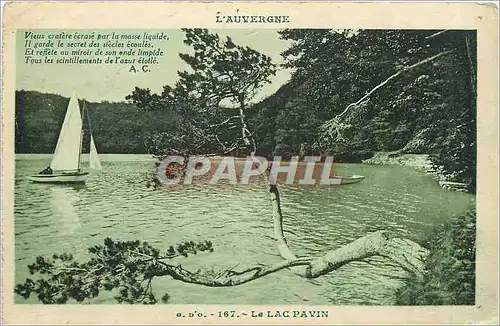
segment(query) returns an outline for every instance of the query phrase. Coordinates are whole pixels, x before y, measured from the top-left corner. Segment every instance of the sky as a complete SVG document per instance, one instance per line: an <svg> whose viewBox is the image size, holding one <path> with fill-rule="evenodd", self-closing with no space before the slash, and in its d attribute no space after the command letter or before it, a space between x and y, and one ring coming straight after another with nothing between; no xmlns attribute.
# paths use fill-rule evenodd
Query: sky
<svg viewBox="0 0 500 326"><path fill-rule="evenodd" d="M178 54L189 52L189 47L183 43L184 33L179 29L174 30L161 30L169 35L169 40L158 43L164 52L164 56L159 58L159 65L151 66L151 72L146 73L142 72L133 73L129 72L130 65L80 65L58 64L26 64L24 57L24 30L17 33L17 66L16 89L32 90L47 93L54 93L68 97L75 91L79 98L94 102L107 101L124 101L126 95L130 94L136 86L143 88L149 88L154 92L161 92L164 85L174 85L178 77L177 71L187 70L188 66L181 60ZM290 45L289 41L279 39L278 30L247 30L222 29L209 31L218 33L222 40L230 36L234 43L252 48L271 57L275 64L284 63L280 53ZM279 68L276 75L272 79L272 83L264 86L260 92L256 95L252 102L265 98L273 93L290 78L291 71ZM142 66L137 64L136 68ZM143 32L149 30L139 30Z"/></svg>

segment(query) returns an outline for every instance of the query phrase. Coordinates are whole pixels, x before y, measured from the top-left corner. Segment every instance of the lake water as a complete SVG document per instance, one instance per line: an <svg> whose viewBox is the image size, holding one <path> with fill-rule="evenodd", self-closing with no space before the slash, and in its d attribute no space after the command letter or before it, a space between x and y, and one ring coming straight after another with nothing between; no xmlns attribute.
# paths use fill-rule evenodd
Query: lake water
<svg viewBox="0 0 500 326"><path fill-rule="evenodd" d="M36 256L64 252L71 253L80 259L86 259L88 247L103 243L104 238L109 237L118 240L144 240L160 249L185 241L212 240L215 252L191 256L181 263L183 267L195 270L202 268L219 270L225 268L245 269L258 264L272 264L280 261L273 235L271 209L267 189L259 185L241 186L224 186L194 185L178 187L168 190L154 190L147 185L153 163L146 155L101 155L103 170L100 175L91 176L84 187L30 183L25 176L37 173L49 164L51 156L23 155L16 159L15 200L15 234L16 282L22 282L29 275L27 267ZM412 239L423 239L432 227L465 210L473 197L468 194L444 190L429 176L422 171L406 167L353 164L337 164L334 172L343 175L361 174L366 177L361 183L344 186L303 188L295 186L280 186L285 234L292 250L299 256L318 256L377 229L387 229ZM386 305L394 304L394 291L402 284L401 277L405 275L400 268L383 258L373 258L363 262L351 263L327 275L311 280L300 278L286 269L243 285L230 288L212 288L183 283L165 277L154 281L154 287L159 299L167 291L170 296L170 304L324 304L347 305L363 304ZM112 295L105 293L91 303L115 303ZM34 303L34 299L25 300L17 296L16 301Z"/></svg>

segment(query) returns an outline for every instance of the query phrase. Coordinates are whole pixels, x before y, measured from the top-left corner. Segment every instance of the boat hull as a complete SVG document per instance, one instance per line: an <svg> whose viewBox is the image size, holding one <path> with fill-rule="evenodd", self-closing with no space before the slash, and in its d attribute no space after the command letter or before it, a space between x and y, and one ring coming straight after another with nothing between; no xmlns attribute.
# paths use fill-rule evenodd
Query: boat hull
<svg viewBox="0 0 500 326"><path fill-rule="evenodd" d="M352 175L354 176L346 177L340 177L341 181L340 185L341 184L350 184L357 183L363 180L364 178L364 176L356 175Z"/></svg>
<svg viewBox="0 0 500 326"><path fill-rule="evenodd" d="M364 176L356 175L352 175L354 176L342 177L344 176L339 176L331 177L329 180L328 185L344 185L357 183L363 180L364 178Z"/></svg>
<svg viewBox="0 0 500 326"><path fill-rule="evenodd" d="M80 173L55 174L53 174L28 176L27 178L32 181L38 183L84 183L89 175L89 172L82 172Z"/></svg>

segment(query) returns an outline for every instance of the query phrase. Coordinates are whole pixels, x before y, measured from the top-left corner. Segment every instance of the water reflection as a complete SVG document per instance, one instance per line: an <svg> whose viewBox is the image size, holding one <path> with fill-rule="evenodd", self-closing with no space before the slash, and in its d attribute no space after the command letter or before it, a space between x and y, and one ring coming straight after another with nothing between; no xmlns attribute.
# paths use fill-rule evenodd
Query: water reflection
<svg viewBox="0 0 500 326"><path fill-rule="evenodd" d="M74 234L81 226L79 217L75 208L82 200L77 196L77 192L85 190L85 185L78 185L51 185L50 190L51 194L50 201L52 210L59 219L60 223L59 222L60 232L67 234Z"/></svg>

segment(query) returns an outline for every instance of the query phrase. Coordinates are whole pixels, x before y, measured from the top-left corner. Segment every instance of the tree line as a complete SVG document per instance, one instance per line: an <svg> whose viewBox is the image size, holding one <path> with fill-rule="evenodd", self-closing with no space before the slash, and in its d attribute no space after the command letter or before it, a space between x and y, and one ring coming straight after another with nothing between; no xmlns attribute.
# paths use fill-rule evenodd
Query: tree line
<svg viewBox="0 0 500 326"><path fill-rule="evenodd" d="M293 41L292 46L282 54L287 60L285 66L295 69L290 82L282 87L273 95L252 108L253 124L262 147L279 154L297 153L304 144L308 154L333 154L337 161L357 162L372 156L374 151L397 151L402 153L429 154L438 169L451 180L465 182L475 189L476 161L476 36L474 31L376 30L301 30L293 29L280 32L282 38ZM344 114L337 123L333 117Z"/></svg>
<svg viewBox="0 0 500 326"><path fill-rule="evenodd" d="M236 45L228 37L222 49L215 46L216 34L187 32L186 44L194 46L196 55L180 54L181 58L197 71L192 75L182 72L176 85L167 85L159 95L148 89L137 87L120 102L87 103L98 149L102 153L146 153L171 148L200 153L213 153L222 145L234 155L240 153L231 140L253 135L259 154L288 156L300 154L333 155L337 162L357 162L370 157L377 151L395 151L403 153L429 153L437 169L450 180L468 183L475 189L476 143L476 36L474 31L458 30L366 30L286 29L279 32L281 38L291 41L291 46L281 54L285 59L284 67L293 69L292 78L275 93L256 104L250 106L249 101L263 83L267 83L278 67L267 57L247 47ZM58 130L63 118L67 99L57 95L20 90L16 92L16 153L51 153L57 141ZM235 126L237 110L243 110L247 123L245 135ZM234 74L225 74L227 68L239 64L242 68ZM343 112L352 103L339 124L333 118ZM216 126L228 118L230 123ZM203 97L203 103L192 101ZM218 128L217 133L213 133L214 125ZM211 57L214 51L223 51ZM226 89L224 94L217 89ZM434 57L432 61L420 63Z"/></svg>

